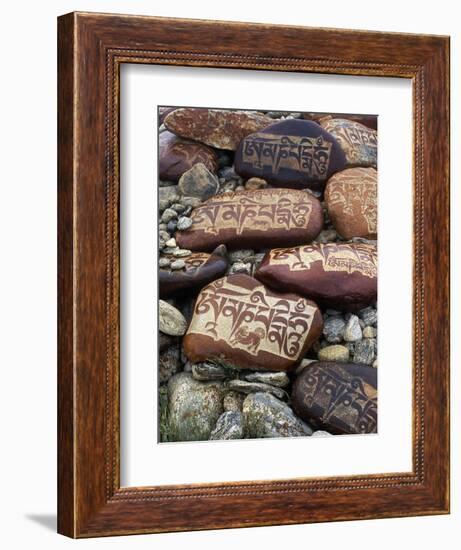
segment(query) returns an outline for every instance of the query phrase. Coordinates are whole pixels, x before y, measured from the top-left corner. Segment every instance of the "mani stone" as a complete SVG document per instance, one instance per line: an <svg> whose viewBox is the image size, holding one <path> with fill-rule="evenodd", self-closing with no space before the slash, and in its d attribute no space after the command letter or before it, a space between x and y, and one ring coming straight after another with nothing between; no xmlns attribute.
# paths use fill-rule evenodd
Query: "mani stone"
<svg viewBox="0 0 461 550"><path fill-rule="evenodd" d="M192 320L183 341L183 348L188 359L193 363L211 360L224 362L237 368L270 371L287 371L293 368L321 334L323 325L322 316L316 304L296 294L288 293L281 294L270 290L250 276L237 273L215 281L202 289L196 301Z"/></svg>
<svg viewBox="0 0 461 550"><path fill-rule="evenodd" d="M218 168L218 158L216 152L211 148L203 144L187 140L182 139L168 131L160 133L159 140L159 176L161 180L177 181L183 173L187 171L198 163L202 163L211 172L216 173Z"/></svg>
<svg viewBox="0 0 461 550"><path fill-rule="evenodd" d="M164 120L169 113L177 109L177 107L166 106L164 107L159 107L158 110L158 115L159 125L163 124Z"/></svg>
<svg viewBox="0 0 461 550"><path fill-rule="evenodd" d="M217 421L223 411L222 406L223 394L222 383L217 381L203 382L194 380L190 373L182 372L173 376L168 383L168 429L170 441L195 441L208 440Z"/></svg>
<svg viewBox="0 0 461 550"><path fill-rule="evenodd" d="M220 149L235 150L242 139L249 134L259 131L273 122L271 118L264 115L251 112L198 108L183 108L175 110L165 117L164 124L168 130L184 138L188 138Z"/></svg>
<svg viewBox="0 0 461 550"><path fill-rule="evenodd" d="M350 168L333 175L328 181L325 192L325 202L329 216L337 232L345 239L350 239L354 237L359 237L373 240L377 238L377 171L373 168L359 168Z"/></svg>
<svg viewBox="0 0 461 550"><path fill-rule="evenodd" d="M377 251L375 245L359 243L315 243L311 245L292 248L281 248L269 250L254 276L266 285L276 290L297 293L311 299L324 308L333 308L340 311L356 311L375 302L377 294Z"/></svg>
<svg viewBox="0 0 461 550"><path fill-rule="evenodd" d="M200 288L212 281L223 276L226 272L228 268L228 263L226 251L226 247L223 244L214 250L211 254L200 252L193 253L183 259L184 265L181 269L172 271L169 266L159 269L159 286L160 296L163 298L179 295L191 289L199 287Z"/></svg>
<svg viewBox="0 0 461 550"><path fill-rule="evenodd" d="M202 163L198 163L191 167L188 171L184 172L179 180L178 186L181 193L186 196L190 196L199 198L203 200L210 198L218 192L219 188L219 182L216 176L210 172L206 166Z"/></svg>
<svg viewBox="0 0 461 550"><path fill-rule="evenodd" d="M220 244L226 244L230 249L255 248L268 248L274 246L292 246L311 242L321 231L323 224L323 212L320 202L308 192L296 190L272 189L258 189L260 190L223 193L206 201L191 212L192 225L188 230L176 233L176 240L180 247L192 250L211 250Z"/></svg>
<svg viewBox="0 0 461 550"><path fill-rule="evenodd" d="M377 123L378 117L375 115L346 114L314 113L303 113L301 117L307 120L312 120L322 125L324 123L333 119L344 119L359 123L372 129L377 131Z"/></svg>
<svg viewBox="0 0 461 550"><path fill-rule="evenodd" d="M165 334L172 336L182 336L186 332L187 324L186 320L180 311L173 306L163 300L159 300L159 330Z"/></svg>
<svg viewBox="0 0 461 550"><path fill-rule="evenodd" d="M299 437L300 436L309 436L313 433L311 427L295 415L290 407L269 393L260 393L251 393L244 401L242 410L244 431L247 438Z"/></svg>
<svg viewBox="0 0 461 550"><path fill-rule="evenodd" d="M346 165L345 156L338 143L334 137L315 122L293 119L274 123L263 130L252 134L243 139L236 152L235 159L235 170L244 178L259 177L278 187L299 188L309 188L315 191L323 191L327 179L336 171L344 169Z"/></svg>
<svg viewBox="0 0 461 550"><path fill-rule="evenodd" d="M292 397L293 409L299 417L317 428L324 429L333 434L360 434L377 432L377 369L352 363L340 363L318 362L309 368L302 371L293 384Z"/></svg>
<svg viewBox="0 0 461 550"><path fill-rule="evenodd" d="M374 130L357 122L344 119L333 119L321 122L323 128L336 138L345 154L346 160L348 166L377 166L377 132Z"/></svg>

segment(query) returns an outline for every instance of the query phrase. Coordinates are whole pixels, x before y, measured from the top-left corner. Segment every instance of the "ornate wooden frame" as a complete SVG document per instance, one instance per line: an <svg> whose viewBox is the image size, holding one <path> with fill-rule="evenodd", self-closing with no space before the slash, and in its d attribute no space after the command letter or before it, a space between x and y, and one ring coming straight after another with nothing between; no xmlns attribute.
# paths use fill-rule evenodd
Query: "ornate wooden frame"
<svg viewBox="0 0 461 550"><path fill-rule="evenodd" d="M449 37L145 17L73 13L58 18L59 113L58 216L59 233L58 426L59 465L58 484L58 529L61 534L78 537L328 521L449 513L449 254ZM414 110L414 233L413 468L411 472L316 479L120 488L119 478L119 255L118 212L119 190L119 71L121 63L137 63L401 77L412 78Z"/></svg>

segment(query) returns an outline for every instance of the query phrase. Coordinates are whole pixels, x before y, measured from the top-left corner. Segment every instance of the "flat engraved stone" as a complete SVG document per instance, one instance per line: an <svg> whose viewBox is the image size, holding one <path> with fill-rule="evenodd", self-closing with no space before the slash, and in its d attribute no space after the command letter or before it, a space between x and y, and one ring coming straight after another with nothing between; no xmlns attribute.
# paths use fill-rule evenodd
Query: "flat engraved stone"
<svg viewBox="0 0 461 550"><path fill-rule="evenodd" d="M321 122L322 127L335 137L339 143L346 156L347 166L371 166L376 167L377 163L377 132L374 130L360 123L344 119L334 119Z"/></svg>
<svg viewBox="0 0 461 550"><path fill-rule="evenodd" d="M241 142L236 152L235 161L235 171L245 178L256 177L263 178L269 183L280 187L297 188L309 188L316 191L322 191L328 178L337 171L346 167L345 155L335 138L315 122L295 119L277 122L260 131L247 136Z"/></svg>
<svg viewBox="0 0 461 550"><path fill-rule="evenodd" d="M375 245L358 243L315 243L310 245L288 248L272 249L267 253L255 274L256 278L268 286L280 291L295 292L313 300L321 306L346 311L354 311L375 303L377 294L377 251Z"/></svg>
<svg viewBox="0 0 461 550"><path fill-rule="evenodd" d="M211 148L203 144L179 138L169 131L163 131L159 137L159 176L161 180L177 181L183 173L187 171L195 165L201 162L211 173L216 173L218 166L218 157L216 152Z"/></svg>
<svg viewBox="0 0 461 550"><path fill-rule="evenodd" d="M344 238L360 237L368 239L377 239L377 171L373 168L356 167L344 170L332 176L328 181L325 192L325 202L328 212L337 232Z"/></svg>
<svg viewBox="0 0 461 550"><path fill-rule="evenodd" d="M183 341L183 348L189 360L194 363L202 361L217 359L236 367L257 370L280 371L288 371L301 359L313 343L320 336L323 325L322 315L315 303L292 293L277 293L267 289L264 285L247 275L236 274L215 281L200 291L196 302L192 320Z"/></svg>
<svg viewBox="0 0 461 550"><path fill-rule="evenodd" d="M230 248L267 248L273 246L291 246L312 241L321 231L323 224L323 212L320 202L309 193L304 191L277 189L257 189L259 190L224 193L209 199L191 212L192 223L191 229L176 233L176 240L180 247L192 250L210 250L220 244L225 244Z"/></svg>
<svg viewBox="0 0 461 550"><path fill-rule="evenodd" d="M190 255L184 258L184 268L177 270L172 270L168 268L159 268L159 288L161 297L166 298L177 295L194 288L200 288L212 281L223 276L226 272L228 267L228 261L225 246L219 246L211 254L199 252Z"/></svg>
<svg viewBox="0 0 461 550"><path fill-rule="evenodd" d="M302 370L293 384L292 397L292 406L299 417L317 427L335 434L368 434L377 432L377 370L370 367L351 363L316 362Z"/></svg>
<svg viewBox="0 0 461 550"><path fill-rule="evenodd" d="M261 114L243 111L197 108L181 108L175 110L166 116L164 123L167 129L182 137L192 139L220 149L235 150L240 142L246 135L264 128L272 123L272 119Z"/></svg>

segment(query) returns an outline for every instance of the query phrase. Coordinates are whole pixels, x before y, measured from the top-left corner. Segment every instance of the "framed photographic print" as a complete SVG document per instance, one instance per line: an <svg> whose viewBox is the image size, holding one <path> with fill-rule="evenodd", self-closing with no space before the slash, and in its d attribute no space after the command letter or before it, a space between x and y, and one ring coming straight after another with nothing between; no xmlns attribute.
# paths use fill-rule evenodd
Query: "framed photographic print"
<svg viewBox="0 0 461 550"><path fill-rule="evenodd" d="M59 202L58 531L70 537L80 537L449 513L449 41L448 37L85 13L74 13L59 17L58 194Z"/></svg>

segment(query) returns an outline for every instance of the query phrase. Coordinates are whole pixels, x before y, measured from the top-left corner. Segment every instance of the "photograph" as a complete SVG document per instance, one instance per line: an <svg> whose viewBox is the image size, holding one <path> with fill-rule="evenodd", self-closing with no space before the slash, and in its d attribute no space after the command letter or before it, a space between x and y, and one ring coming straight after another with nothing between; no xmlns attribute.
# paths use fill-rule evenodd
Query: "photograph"
<svg viewBox="0 0 461 550"><path fill-rule="evenodd" d="M159 419L157 429L159 443L369 434L378 434L378 319L377 296L378 266L378 116L368 113L298 112L180 106L160 106L154 116L158 138L156 162L158 177L153 190L158 196L158 265L152 269L158 283L158 346L157 381Z"/></svg>

